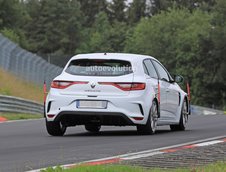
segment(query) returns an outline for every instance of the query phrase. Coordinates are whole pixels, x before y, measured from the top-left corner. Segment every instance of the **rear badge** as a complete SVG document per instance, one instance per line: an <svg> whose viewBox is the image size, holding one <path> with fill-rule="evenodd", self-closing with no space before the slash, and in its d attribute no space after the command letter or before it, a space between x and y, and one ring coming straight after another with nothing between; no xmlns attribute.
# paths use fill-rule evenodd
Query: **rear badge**
<svg viewBox="0 0 226 172"><path fill-rule="evenodd" d="M90 86L92 87L90 88L95 88L96 85L93 81Z"/></svg>

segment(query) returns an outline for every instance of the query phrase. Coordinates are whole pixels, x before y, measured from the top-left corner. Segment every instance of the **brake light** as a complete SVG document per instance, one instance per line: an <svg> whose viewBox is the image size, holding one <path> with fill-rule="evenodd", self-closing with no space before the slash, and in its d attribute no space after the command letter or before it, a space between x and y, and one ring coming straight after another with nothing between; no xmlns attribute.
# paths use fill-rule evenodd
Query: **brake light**
<svg viewBox="0 0 226 172"><path fill-rule="evenodd" d="M144 84L146 83L120 83L104 82L99 82L100 85L111 85L116 87L124 91L128 91L139 90L144 90L146 85Z"/></svg>
<svg viewBox="0 0 226 172"><path fill-rule="evenodd" d="M53 81L51 84L51 88L62 89L64 89L72 85L79 84L87 84L88 82L73 81Z"/></svg>

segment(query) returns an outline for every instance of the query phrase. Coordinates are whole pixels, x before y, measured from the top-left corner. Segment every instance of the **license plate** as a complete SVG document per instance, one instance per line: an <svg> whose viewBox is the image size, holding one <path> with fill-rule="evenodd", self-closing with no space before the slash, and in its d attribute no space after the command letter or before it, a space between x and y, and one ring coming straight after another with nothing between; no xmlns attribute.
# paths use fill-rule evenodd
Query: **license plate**
<svg viewBox="0 0 226 172"><path fill-rule="evenodd" d="M107 102L105 101L93 101L83 100L79 100L81 101L77 101L77 108L88 108L105 109L107 106Z"/></svg>

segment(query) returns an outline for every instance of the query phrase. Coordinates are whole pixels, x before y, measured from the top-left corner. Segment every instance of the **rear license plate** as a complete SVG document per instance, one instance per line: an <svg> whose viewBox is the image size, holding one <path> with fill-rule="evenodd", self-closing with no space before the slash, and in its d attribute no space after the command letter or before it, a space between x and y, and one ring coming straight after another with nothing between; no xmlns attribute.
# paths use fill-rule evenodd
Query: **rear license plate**
<svg viewBox="0 0 226 172"><path fill-rule="evenodd" d="M77 108L88 108L101 109L105 109L107 106L107 102L105 101L94 101L84 100L80 100L78 101L77 102Z"/></svg>

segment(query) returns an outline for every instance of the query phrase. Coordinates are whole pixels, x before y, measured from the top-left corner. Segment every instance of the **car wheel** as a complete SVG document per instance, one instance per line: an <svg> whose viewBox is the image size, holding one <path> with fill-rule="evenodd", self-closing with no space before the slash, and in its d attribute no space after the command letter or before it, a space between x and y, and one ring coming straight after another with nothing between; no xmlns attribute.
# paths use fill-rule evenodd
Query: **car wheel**
<svg viewBox="0 0 226 172"><path fill-rule="evenodd" d="M181 131L185 130L188 120L188 112L186 100L183 102L181 113L180 120L178 125L170 125L171 130L174 131Z"/></svg>
<svg viewBox="0 0 226 172"><path fill-rule="evenodd" d="M63 136L66 131L66 129L67 127L62 125L61 122L56 121L52 121L48 122L46 119L46 127L48 134L49 134L53 136Z"/></svg>
<svg viewBox="0 0 226 172"><path fill-rule="evenodd" d="M101 126L99 125L85 125L85 129L90 132L99 132L101 128Z"/></svg>
<svg viewBox="0 0 226 172"><path fill-rule="evenodd" d="M148 120L146 124L144 125L138 125L137 128L138 133L143 134L154 134L156 130L157 126L158 114L157 104L156 101L153 101L152 104L152 106L150 110Z"/></svg>

